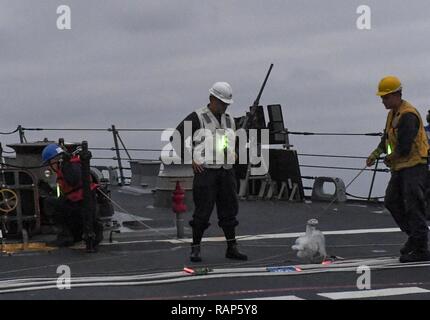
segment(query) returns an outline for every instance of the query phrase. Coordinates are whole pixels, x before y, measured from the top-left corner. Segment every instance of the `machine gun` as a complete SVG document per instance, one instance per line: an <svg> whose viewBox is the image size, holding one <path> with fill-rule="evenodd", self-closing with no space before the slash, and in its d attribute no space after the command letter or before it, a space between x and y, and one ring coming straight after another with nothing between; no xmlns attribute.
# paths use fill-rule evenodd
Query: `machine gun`
<svg viewBox="0 0 430 320"><path fill-rule="evenodd" d="M267 82L269 76L273 67L273 64L271 64L258 94L254 102L249 111L244 118L240 124L239 122L239 127L246 130L251 128L260 129L267 127L264 122L264 115L262 106L259 105L261 96Z"/></svg>
<svg viewBox="0 0 430 320"><path fill-rule="evenodd" d="M261 87L256 99L251 107L249 112L239 121L237 126L241 129L247 130L252 129L257 129L257 130L266 128L266 123L265 123L263 107L259 105L261 97L269 76L273 67L273 64L271 64ZM235 166L236 178L240 181L239 194L240 197L244 197L248 192L248 183L250 178L250 174L251 168L249 161L248 164L238 164L237 162ZM236 144L237 149L235 154L239 154L238 150L244 150L241 148L247 148L239 138L240 145ZM257 137L257 144L259 147L261 142L260 140L261 138L259 134ZM270 176L266 175L264 179L270 182Z"/></svg>

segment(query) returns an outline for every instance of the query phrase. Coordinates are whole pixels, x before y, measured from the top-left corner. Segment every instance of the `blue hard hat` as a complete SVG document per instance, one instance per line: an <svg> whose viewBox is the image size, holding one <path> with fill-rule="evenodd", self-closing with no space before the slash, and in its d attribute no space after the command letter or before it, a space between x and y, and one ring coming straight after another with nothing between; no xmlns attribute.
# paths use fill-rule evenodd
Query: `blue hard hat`
<svg viewBox="0 0 430 320"><path fill-rule="evenodd" d="M44 148L42 152L42 156L43 164L46 164L51 160L59 155L63 154L65 152L64 151L59 145L55 144L49 144Z"/></svg>

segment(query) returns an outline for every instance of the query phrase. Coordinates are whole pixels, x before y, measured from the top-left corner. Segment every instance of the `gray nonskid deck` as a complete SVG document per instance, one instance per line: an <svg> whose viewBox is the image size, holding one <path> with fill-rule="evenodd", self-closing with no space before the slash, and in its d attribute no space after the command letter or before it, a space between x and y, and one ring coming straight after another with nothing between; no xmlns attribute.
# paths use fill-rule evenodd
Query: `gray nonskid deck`
<svg viewBox="0 0 430 320"><path fill-rule="evenodd" d="M87 254L81 249L62 248L48 252L21 253L0 258L0 292L2 299L134 299L249 299L256 298L279 299L324 299L339 298L332 292L345 292L345 297L356 298L349 292L357 290L356 284L357 278L356 267L362 264L374 265L372 272L372 290L363 298L382 299L386 297L422 299L430 297L426 290L430 288L427 278L428 265L401 265L395 262L399 249L405 240L405 236L397 230L392 218L384 212L381 204L364 204L356 203L334 204L326 211L328 203L295 203L280 201L240 201L238 237L240 247L250 258L245 263L225 259L225 242L214 212L202 246L203 263L191 264L188 259L191 230L187 226L184 239L176 239L175 217L169 208L153 208L151 195L132 195L113 191L113 198L123 208L119 214L125 226L120 234L114 234L112 243L104 241L96 254ZM293 274L275 274L264 271L267 266L304 265L290 248L298 234L304 232L306 221L311 218L318 218L321 230L326 234L328 255L342 257L341 263L350 263L349 269L331 271L335 265L320 266L316 272L297 272ZM59 265L67 265L71 271L72 286L70 290L60 290L56 287L57 269ZM209 267L214 270L206 276L191 276L183 271L184 267ZM390 260L393 268L380 268ZM183 219L189 220L192 212L186 212ZM134 215L128 220L128 214Z"/></svg>

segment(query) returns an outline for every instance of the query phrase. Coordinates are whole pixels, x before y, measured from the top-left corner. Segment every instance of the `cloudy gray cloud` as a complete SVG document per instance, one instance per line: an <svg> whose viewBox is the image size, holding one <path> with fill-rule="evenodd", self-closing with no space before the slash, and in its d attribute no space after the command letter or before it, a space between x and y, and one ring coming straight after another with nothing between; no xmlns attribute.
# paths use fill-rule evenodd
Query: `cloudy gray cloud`
<svg viewBox="0 0 430 320"><path fill-rule="evenodd" d="M2 108L1 131L11 130L19 124L29 127L107 127L114 123L120 127L172 127L189 112L206 103L210 85L217 80L229 81L233 86L235 102L230 111L237 116L241 115L254 100L269 64L273 62L275 66L262 99L263 104L280 103L284 106L287 125L292 131L378 132L383 126L386 112L374 94L378 80L385 74L396 74L404 81L405 96L424 113L429 105L430 77L427 71L430 67L428 38L430 3L422 1L407 2L403 1L373 0L365 2L372 8L372 31L361 31L356 28L356 9L363 1L289 1L279 0L269 1L249 0L245 1L149 0L64 0L22 1L0 0L0 104ZM352 143L348 139L326 138L317 141L307 137L291 137L299 151L364 155L378 142L376 138L363 138ZM72 12L72 31L56 30L56 7L62 4L70 5ZM153 146L158 144L157 136L128 135L125 139L131 146ZM92 137L94 144L105 145L109 143L98 137ZM53 133L35 133L31 137L38 138L48 135L55 138ZM17 138L4 137L3 142L9 142Z"/></svg>

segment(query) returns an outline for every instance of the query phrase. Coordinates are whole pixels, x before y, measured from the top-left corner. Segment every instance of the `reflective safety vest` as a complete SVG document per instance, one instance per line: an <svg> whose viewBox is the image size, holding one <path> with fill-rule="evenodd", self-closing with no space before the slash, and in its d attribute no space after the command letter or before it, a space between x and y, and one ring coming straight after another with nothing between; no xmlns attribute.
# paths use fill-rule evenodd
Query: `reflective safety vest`
<svg viewBox="0 0 430 320"><path fill-rule="evenodd" d="M231 169L235 161L235 125L234 118L228 113L221 114L221 124L209 108L206 106L195 111L200 121L201 129L196 131L193 138L194 143L193 158L197 163L202 164L204 168L215 169L223 168L226 169Z"/></svg>
<svg viewBox="0 0 430 320"><path fill-rule="evenodd" d="M76 186L73 187L68 184L65 179L61 169L55 172L57 177L57 183L60 189L61 195L62 195L72 202L77 202L83 200L83 191L81 177L80 177L80 183ZM75 156L70 159L71 164L81 164L80 158L77 156ZM94 190L99 186L95 183L90 183L90 190Z"/></svg>
<svg viewBox="0 0 430 320"><path fill-rule="evenodd" d="M401 118L405 113L412 113L416 115L419 120L419 129L414 141L413 141L411 150L409 154L403 157L393 157L392 161L391 170L396 171L406 168L415 166L419 164L427 164L427 159L429 146L424 128L423 122L419 113L411 104L406 101L404 101L395 115L392 109L388 114L385 131L387 135L386 138L386 150L388 155L395 151L398 141L398 125Z"/></svg>

